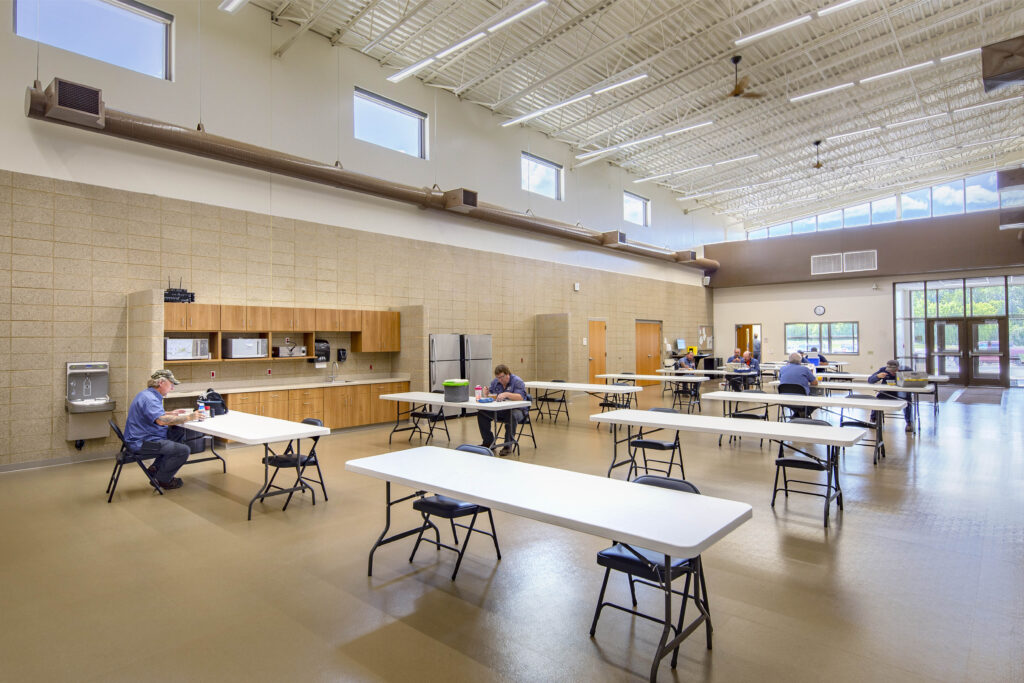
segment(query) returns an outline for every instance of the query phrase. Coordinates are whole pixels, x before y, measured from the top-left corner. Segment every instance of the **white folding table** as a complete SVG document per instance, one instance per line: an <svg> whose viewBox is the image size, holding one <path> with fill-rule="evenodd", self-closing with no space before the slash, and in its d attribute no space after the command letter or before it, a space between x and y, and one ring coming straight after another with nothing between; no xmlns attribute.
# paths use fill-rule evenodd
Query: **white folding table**
<svg viewBox="0 0 1024 683"><path fill-rule="evenodd" d="M833 391L867 391L875 393L888 392L900 392L905 393L910 397L914 418L918 429L920 429L919 399L921 394L929 394L936 395L936 385L930 383L923 386L897 386L887 385L880 382L876 383L820 380L816 386L822 388L829 394Z"/></svg>
<svg viewBox="0 0 1024 683"><path fill-rule="evenodd" d="M544 391L544 395L534 396L534 400L539 400L549 392L566 391L582 392L595 397L602 397L611 395L620 396L633 396L642 391L642 387L631 385L616 385L542 381L529 381L524 384L529 389L538 389ZM539 403L537 409L539 415L544 415L540 411Z"/></svg>
<svg viewBox="0 0 1024 683"><path fill-rule="evenodd" d="M209 435L234 441L249 445L264 445L264 483L248 505L248 519L251 520L252 506L257 499L262 500L267 497L309 489L315 506L315 491L301 476L297 477L296 485L271 491L269 476L269 460L271 456L276 455L270 446L271 443L296 441L296 453L301 453L301 439L329 435L330 429L307 424L294 422L236 411L231 411L224 414L200 421L187 422L188 429Z"/></svg>
<svg viewBox="0 0 1024 683"><path fill-rule="evenodd" d="M380 399L396 402L396 423L389 436L389 444L394 433L405 431L413 431L419 429L415 426L400 427L403 417L428 405L433 406L453 407L486 412L492 420L492 434L497 435L497 415L499 411L523 408L528 411L531 405L531 401L504 401L478 402L472 398L465 402L446 401L443 394L429 392L399 392L399 393L380 395ZM515 444L506 433L506 440L500 444L494 443L489 447L496 448ZM401 407L401 403L407 403L411 406L404 412Z"/></svg>
<svg viewBox="0 0 1024 683"><path fill-rule="evenodd" d="M884 435L883 431L885 412L892 410L902 410L906 405L906 401L899 399L857 399L829 396L804 396L793 394L772 394L760 392L730 392L721 391L705 394L704 399L723 401L723 415L731 412L730 403L750 403L772 405L803 406L817 408L841 408L874 411L876 416L875 425L875 445L873 451L873 464L877 464L879 458L885 457Z"/></svg>
<svg viewBox="0 0 1024 683"><path fill-rule="evenodd" d="M785 442L798 442L827 446L827 485L829 494L826 498L824 521L827 527L831 502L834 498L842 510L842 492L839 484L838 455L840 448L856 445L868 433L864 428L811 425L720 417L635 410L617 410L589 416L591 421L613 425L614 431L612 463L608 472L609 479L614 468L630 463L631 470L636 469L632 454L620 461L618 457L618 444L630 442L633 427L644 429L665 429L691 432L764 438L780 442L780 447ZM627 427L626 438L619 439L619 426ZM731 394L734 398L738 392L714 392L720 394Z"/></svg>
<svg viewBox="0 0 1024 683"><path fill-rule="evenodd" d="M699 571L700 554L752 516L750 504L692 494L515 461L501 460L464 452L426 446L347 461L347 470L386 481L386 526L370 550L367 575L372 575L373 554L378 547L420 532L420 527L387 536L391 523L391 506L430 491L501 511L664 554L663 575L668 577L673 558L691 558ZM669 641L673 618L670 581L661 582L665 603L665 623L649 677L655 681L660 660L678 647L681 641L705 622L710 631L710 618L697 599L699 616ZM391 498L391 482L411 487L418 492L395 500Z"/></svg>

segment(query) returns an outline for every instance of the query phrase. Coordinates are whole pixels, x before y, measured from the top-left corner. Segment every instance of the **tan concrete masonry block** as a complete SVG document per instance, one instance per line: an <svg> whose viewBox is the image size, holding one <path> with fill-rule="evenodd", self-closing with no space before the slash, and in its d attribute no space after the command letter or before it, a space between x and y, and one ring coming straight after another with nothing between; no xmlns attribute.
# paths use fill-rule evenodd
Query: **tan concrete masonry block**
<svg viewBox="0 0 1024 683"><path fill-rule="evenodd" d="M35 256L53 256L53 242L36 239L27 239L15 237L11 243L11 254L17 254Z"/></svg>
<svg viewBox="0 0 1024 683"><path fill-rule="evenodd" d="M17 305L52 306L54 302L54 295L52 289L42 288L28 288L19 287L12 288L11 297L12 303Z"/></svg>
<svg viewBox="0 0 1024 683"><path fill-rule="evenodd" d="M20 238L38 240L53 240L53 229L51 225L29 222L24 222L15 220L12 226L11 235L16 238Z"/></svg>
<svg viewBox="0 0 1024 683"><path fill-rule="evenodd" d="M53 193L55 185L52 178L19 173L14 173L10 184L14 187L23 189L43 191L44 192Z"/></svg>
<svg viewBox="0 0 1024 683"><path fill-rule="evenodd" d="M13 172L5 170L0 170L0 186L11 186L13 182Z"/></svg>
<svg viewBox="0 0 1024 683"><path fill-rule="evenodd" d="M162 233L162 228L158 222L140 222L133 222L129 227L128 234L146 238L150 240L158 240Z"/></svg>
<svg viewBox="0 0 1024 683"><path fill-rule="evenodd" d="M92 260L96 262L113 263L126 263L127 257L127 251L125 248L94 246L91 249Z"/></svg>
<svg viewBox="0 0 1024 683"><path fill-rule="evenodd" d="M68 322L76 321L78 322L89 321L91 317L91 307L79 305L69 305L65 306L53 306L53 321Z"/></svg>
<svg viewBox="0 0 1024 683"><path fill-rule="evenodd" d="M44 272L51 273L53 266L53 259L49 257L18 255L16 254L11 256L11 269L15 271Z"/></svg>
<svg viewBox="0 0 1024 683"><path fill-rule="evenodd" d="M15 187L12 193L12 203L30 206L48 208L54 208L54 195L50 192L46 192Z"/></svg>
<svg viewBox="0 0 1024 683"><path fill-rule="evenodd" d="M161 205L161 201L159 196L150 194L130 193L128 199L130 206L141 207L152 209L159 209Z"/></svg>

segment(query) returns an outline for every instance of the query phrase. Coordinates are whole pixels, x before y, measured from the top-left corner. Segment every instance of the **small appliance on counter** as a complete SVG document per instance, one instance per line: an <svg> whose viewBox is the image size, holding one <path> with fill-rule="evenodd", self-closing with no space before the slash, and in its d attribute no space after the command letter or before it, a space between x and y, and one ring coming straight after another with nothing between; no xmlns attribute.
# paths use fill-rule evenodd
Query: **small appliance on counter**
<svg viewBox="0 0 1024 683"><path fill-rule="evenodd" d="M205 360L210 358L209 345L209 338L177 338L165 337L165 349L164 360Z"/></svg>
<svg viewBox="0 0 1024 683"><path fill-rule="evenodd" d="M307 347L304 345L293 345L289 346L274 346L272 350L273 357L303 357L307 355Z"/></svg>
<svg viewBox="0 0 1024 683"><path fill-rule="evenodd" d="M264 358L268 357L268 340L265 338L230 338L222 340L222 357L228 359L251 358Z"/></svg>
<svg viewBox="0 0 1024 683"><path fill-rule="evenodd" d="M310 362L321 363L327 363L330 359L330 345L329 341L325 339L317 338L314 343L314 358L309 360Z"/></svg>
<svg viewBox="0 0 1024 683"><path fill-rule="evenodd" d="M66 436L67 441L75 441L76 448L82 448L85 439L106 437L110 431L108 422L117 403L109 398L109 362L67 362L66 367L66 397L65 408L68 414Z"/></svg>

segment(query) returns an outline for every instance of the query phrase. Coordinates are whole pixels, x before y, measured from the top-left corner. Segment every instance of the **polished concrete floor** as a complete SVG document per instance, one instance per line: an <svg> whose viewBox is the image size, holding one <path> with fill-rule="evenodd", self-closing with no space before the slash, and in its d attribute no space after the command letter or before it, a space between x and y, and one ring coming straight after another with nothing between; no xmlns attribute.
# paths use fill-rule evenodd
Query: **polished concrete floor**
<svg viewBox="0 0 1024 683"><path fill-rule="evenodd" d="M366 577L366 553L382 527L384 485L344 471L345 460L388 450L388 428L354 430L323 439L320 447L330 501L297 500L283 513L280 498L259 507L247 523L245 505L263 477L257 448L229 448L227 475L213 462L184 468L182 489L154 496L137 471L126 470L112 504L103 495L111 461L0 474L0 681L492 681L624 681L645 679L659 628L616 611L605 611L594 639L587 634L602 576L593 557L608 541L500 513L495 514L504 557L499 563L485 537L475 537L456 582L449 581L454 555L424 547L410 565L411 538L378 550L373 578ZM821 499L798 495L769 508L774 458L754 440L718 447L715 437L684 435L686 474L706 494L751 503L754 518L704 554L714 626L714 650L706 651L702 636L684 642L677 671L662 663L662 681L1023 681L1024 672L1024 391L1008 391L1002 405L942 404L937 421L926 408L920 435L904 435L902 421L888 427L889 457L875 468L866 449L851 449L841 462L846 509L824 530ZM585 422L596 403L583 395L572 402L572 424L536 424L539 449L525 446L522 461L604 475L611 452L610 434ZM453 444L479 441L474 420L461 420L453 427ZM609 592L622 600L629 595L624 577L618 577ZM641 408L662 403L656 388L645 390ZM641 605L657 611L659 596L641 593ZM398 518L411 524L414 515L406 508Z"/></svg>

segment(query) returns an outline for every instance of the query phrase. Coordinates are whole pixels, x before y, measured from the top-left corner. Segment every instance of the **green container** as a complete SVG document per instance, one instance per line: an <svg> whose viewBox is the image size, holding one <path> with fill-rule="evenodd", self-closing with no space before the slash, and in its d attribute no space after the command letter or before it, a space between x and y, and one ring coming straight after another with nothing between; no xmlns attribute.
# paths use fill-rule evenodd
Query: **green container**
<svg viewBox="0 0 1024 683"><path fill-rule="evenodd" d="M444 392L445 400L452 402L464 402L469 400L469 382L465 379L449 379L443 381Z"/></svg>

